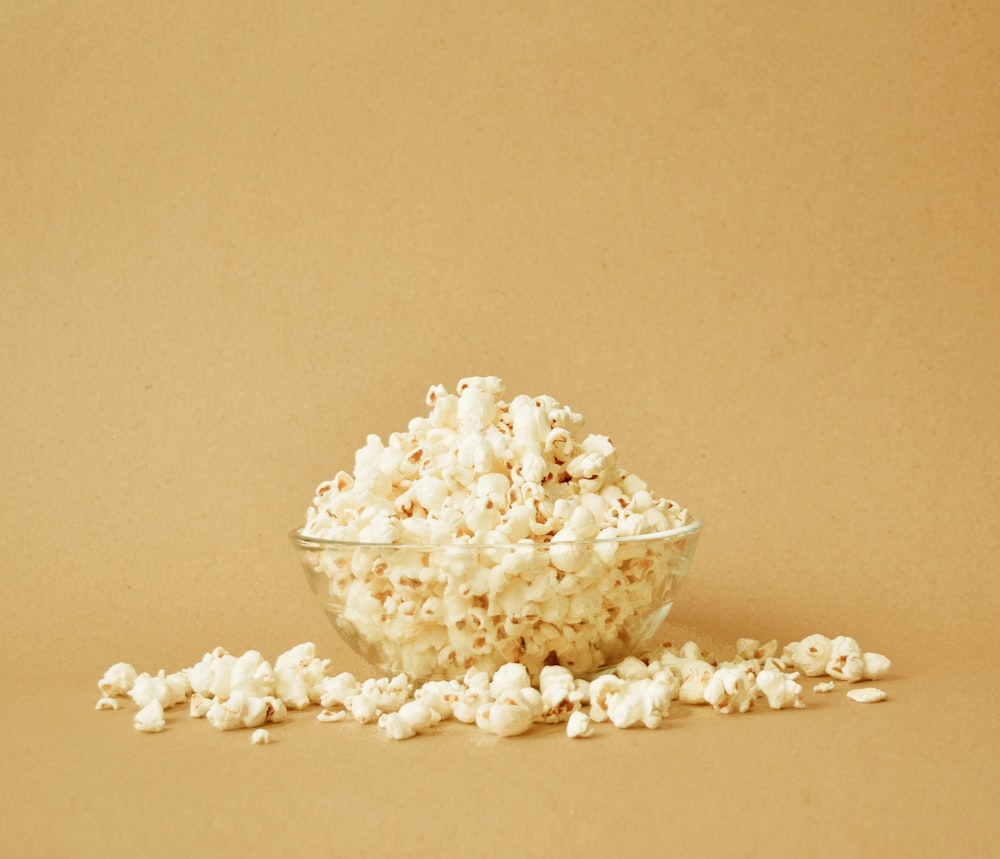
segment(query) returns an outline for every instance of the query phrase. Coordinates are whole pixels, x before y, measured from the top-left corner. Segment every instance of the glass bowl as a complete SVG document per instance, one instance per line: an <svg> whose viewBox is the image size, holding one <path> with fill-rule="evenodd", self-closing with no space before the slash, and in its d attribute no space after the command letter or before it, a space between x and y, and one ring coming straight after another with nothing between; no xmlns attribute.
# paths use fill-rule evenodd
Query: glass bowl
<svg viewBox="0 0 1000 859"><path fill-rule="evenodd" d="M355 543L310 537L297 530L289 534L313 592L332 623L351 648L386 676L404 673L416 682L461 677L470 669L492 672L506 662L522 662L535 680L543 665L562 665L583 678L614 668L625 657L641 652L661 626L690 567L702 525L698 519L672 530L627 537L560 542L523 542L499 545L454 544L428 545Z"/></svg>

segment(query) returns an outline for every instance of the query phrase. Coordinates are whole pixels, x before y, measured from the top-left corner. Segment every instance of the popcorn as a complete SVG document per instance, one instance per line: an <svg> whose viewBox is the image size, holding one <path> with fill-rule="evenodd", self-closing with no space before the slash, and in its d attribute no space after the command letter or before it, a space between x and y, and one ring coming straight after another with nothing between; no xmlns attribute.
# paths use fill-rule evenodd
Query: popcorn
<svg viewBox="0 0 1000 859"><path fill-rule="evenodd" d="M586 738L592 736L594 732L593 724L589 716L583 710L578 710L571 713L567 721L566 732L567 736L571 738Z"/></svg>
<svg viewBox="0 0 1000 859"><path fill-rule="evenodd" d="M769 669L765 669L757 672L755 681L756 685L768 702L769 707L776 710L788 707L803 708L805 704L802 698L802 686L796 682L800 672L793 672L789 674Z"/></svg>
<svg viewBox="0 0 1000 859"><path fill-rule="evenodd" d="M856 682L862 679L864 671L863 653L857 642L852 638L844 636L839 636L832 640L830 650L830 659L826 667L826 674L836 679L846 680L850 682Z"/></svg>
<svg viewBox="0 0 1000 859"><path fill-rule="evenodd" d="M341 621L384 652L395 669L424 680L458 676L472 668L492 673L505 663L520 662L534 681L543 667L555 661L581 676L622 658L644 633L643 616L655 599L668 595L686 545L619 544L618 538L680 527L693 521L684 508L653 493L643 481L618 466L616 450L608 437L582 433L583 418L550 397L519 396L505 403L503 382L496 377L461 378L453 395L439 384L427 391L428 416L411 419L405 431L392 433L385 442L371 434L355 455L353 475L341 472L318 487L302 533L308 536L384 544L395 551L319 552L315 570L330 577L330 595L345 602ZM445 545L441 553L406 552L406 545Z"/></svg>
<svg viewBox="0 0 1000 859"><path fill-rule="evenodd" d="M323 709L317 716L317 720L321 722L336 722L343 721L348 717L348 710L337 710Z"/></svg>
<svg viewBox="0 0 1000 859"><path fill-rule="evenodd" d="M793 642L785 647L782 658L792 664L807 676L818 676L824 674L831 659L832 649L832 640L820 634L813 634L805 638L800 642Z"/></svg>
<svg viewBox="0 0 1000 859"><path fill-rule="evenodd" d="M703 698L719 713L728 714L735 712L745 713L754 707L757 690L754 680L747 672L736 666L720 666L714 673L706 685Z"/></svg>
<svg viewBox="0 0 1000 859"><path fill-rule="evenodd" d="M287 718L287 709L283 700L270 696L260 697L237 691L225 699L216 699L205 715L207 721L219 730L232 730L240 728L255 728L266 722L281 722Z"/></svg>
<svg viewBox="0 0 1000 859"><path fill-rule="evenodd" d="M520 735L529 730L542 709L540 693L532 687L507 689L502 691L496 700L480 706L476 714L476 722L477 726L497 735L507 737Z"/></svg>
<svg viewBox="0 0 1000 859"><path fill-rule="evenodd" d="M411 700L406 703L396 712L383 714L378 721L378 726L385 731L390 738L398 740L407 739L425 731L441 720L441 716L439 712L422 700Z"/></svg>
<svg viewBox="0 0 1000 859"><path fill-rule="evenodd" d="M266 744L270 743L270 734L265 728L259 728L255 730L251 736L251 744Z"/></svg>
<svg viewBox="0 0 1000 859"><path fill-rule="evenodd" d="M112 698L126 695L131 690L137 676L136 669L130 664L123 662L119 662L109 667L98 683L98 687L104 697Z"/></svg>
<svg viewBox="0 0 1000 859"><path fill-rule="evenodd" d="M866 652L862 654L863 666L862 679L871 680L880 679L888 673L891 667L891 661L884 655L872 652Z"/></svg>
<svg viewBox="0 0 1000 859"><path fill-rule="evenodd" d="M273 673L275 693L289 706L295 709L303 709L311 703L320 703L323 694L322 685L329 660L318 660L315 655L315 645L311 642L305 642L283 653L276 659Z"/></svg>
<svg viewBox="0 0 1000 859"><path fill-rule="evenodd" d="M847 692L847 697L856 702L861 703L876 703L886 700L888 696L883 690L872 687L853 689Z"/></svg>
<svg viewBox="0 0 1000 859"><path fill-rule="evenodd" d="M163 708L168 708L186 700L191 688L185 675L178 673L167 676L162 670L156 676L144 673L137 676L128 694L141 709L153 700L157 700Z"/></svg>
<svg viewBox="0 0 1000 859"><path fill-rule="evenodd" d="M137 712L134 718L134 724L135 730L145 733L153 733L162 731L166 726L163 707L158 698L153 698Z"/></svg>
<svg viewBox="0 0 1000 859"><path fill-rule="evenodd" d="M809 677L825 674L835 679L857 682L863 679L879 679L887 674L891 666L890 660L882 654L871 652L864 652L856 640L845 635L830 639L820 634L813 634L799 642L793 642L785 647L782 658L794 665Z"/></svg>
<svg viewBox="0 0 1000 859"><path fill-rule="evenodd" d="M204 718L218 730L253 729L251 743L270 742L264 724L287 720L289 703L277 695L254 694L280 685L281 672L303 679L286 687L294 710L303 687L312 691L307 706L321 703L317 721L373 723L392 740L410 739L451 718L503 737L519 736L538 723L564 723L569 738L590 737L602 721L622 730L641 725L654 730L668 717L672 700L709 704L719 713L747 712L762 694L772 709L804 708L799 671L787 670L774 641L762 645L751 639L738 640L736 661L713 664L715 657L690 640L676 650L667 642L658 650L622 659L616 669L587 682L562 665L542 665L535 684L524 663L502 663L492 673L470 667L461 679L427 681L415 689L405 673L360 681L348 672L327 676L328 660L318 660L311 642L296 647L279 656L274 670L258 651L248 651L238 658L219 648L205 655L195 667L172 673L136 674L128 694L139 707L133 720L136 731L157 733L166 727L165 709L187 699L191 717ZM888 671L889 659L879 654L861 652L855 640L840 636L829 641L829 664L848 678L856 673L855 657L873 673ZM785 647L783 654L807 662L823 649L813 636ZM863 704L886 700L885 691L870 687L848 691L848 697ZM103 695L95 709L119 709L117 698ZM832 691L836 684L831 680L813 686L817 693ZM696 689L701 691L698 701L684 699Z"/></svg>

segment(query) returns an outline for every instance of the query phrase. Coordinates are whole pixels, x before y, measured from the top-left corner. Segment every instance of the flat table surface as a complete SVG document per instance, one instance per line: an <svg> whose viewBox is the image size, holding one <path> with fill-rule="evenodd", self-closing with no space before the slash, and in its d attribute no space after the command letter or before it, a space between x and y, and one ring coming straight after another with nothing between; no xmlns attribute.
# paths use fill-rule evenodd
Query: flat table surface
<svg viewBox="0 0 1000 859"><path fill-rule="evenodd" d="M0 852L13 856L213 853L439 856L585 855L984 856L997 853L999 775L997 454L1000 228L1000 6L985 2L791 4L581 3L100 3L7 2L0 11L0 364L5 402L0 410L0 617L4 629ZM159 735L133 731L134 704L95 712L98 678L118 660L149 672L187 668L217 646L275 656L306 640L338 671L366 672L313 602L289 542L320 482L350 468L368 433L386 436L425 412L427 388L475 375L502 376L507 396L549 394L585 416L587 429L613 438L619 463L705 520L694 564L661 637L697 637L731 648L740 636L786 643L812 633L849 636L892 659L885 703L861 705L804 679L806 708L730 715L676 702L660 729L601 730L581 741L548 724L507 740L453 722L401 743L371 725L319 723L316 708L292 713L263 746L172 709Z"/></svg>

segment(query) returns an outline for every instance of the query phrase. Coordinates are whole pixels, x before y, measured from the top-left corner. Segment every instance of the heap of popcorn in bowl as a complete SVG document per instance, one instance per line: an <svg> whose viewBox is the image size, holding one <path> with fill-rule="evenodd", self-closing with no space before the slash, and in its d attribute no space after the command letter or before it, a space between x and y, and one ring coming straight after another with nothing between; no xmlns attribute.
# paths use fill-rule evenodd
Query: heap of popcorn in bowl
<svg viewBox="0 0 1000 859"><path fill-rule="evenodd" d="M643 646L663 622L694 553L700 523L675 501L654 494L643 480L618 466L615 447L607 436L583 433L583 418L551 397L520 395L505 403L503 383L496 377L462 378L453 394L436 385L427 393L429 415L411 420L405 431L392 433L386 443L373 434L356 454L353 474L343 471L319 486L305 526L292 537L314 590L336 626L362 655L386 672L403 672L419 680L459 677L470 669L493 671L509 661L524 664L534 680L545 665L559 665L586 676L613 665Z"/></svg>

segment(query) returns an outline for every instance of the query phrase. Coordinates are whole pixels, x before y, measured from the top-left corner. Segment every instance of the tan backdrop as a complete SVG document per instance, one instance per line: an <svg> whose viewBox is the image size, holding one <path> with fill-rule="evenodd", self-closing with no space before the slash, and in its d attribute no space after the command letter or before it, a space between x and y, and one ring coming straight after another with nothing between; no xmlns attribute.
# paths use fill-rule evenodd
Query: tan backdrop
<svg viewBox="0 0 1000 859"><path fill-rule="evenodd" d="M996 462L1000 88L996 4L407 3L6 3L0 14L0 230L3 492L0 504L5 693L0 825L9 855L108 855L107 851L322 850L325 855L713 855L771 850L774 855L984 855L996 841L997 749L998 472ZM693 576L670 621L718 641L846 634L894 659L887 703L868 707L806 689L807 710L727 717L679 706L660 731L609 732L572 744L556 728L493 744L465 728L391 745L373 728L321 725L307 712L278 729L266 749L173 712L163 735L134 733L129 710L94 713L97 678L118 659L151 671L185 668L214 646L276 653L309 639L340 669L362 671L312 602L288 542L319 482L347 466L368 432L388 434L422 411L427 387L478 374L502 375L509 395L551 393L616 441L620 462L706 520Z"/></svg>

